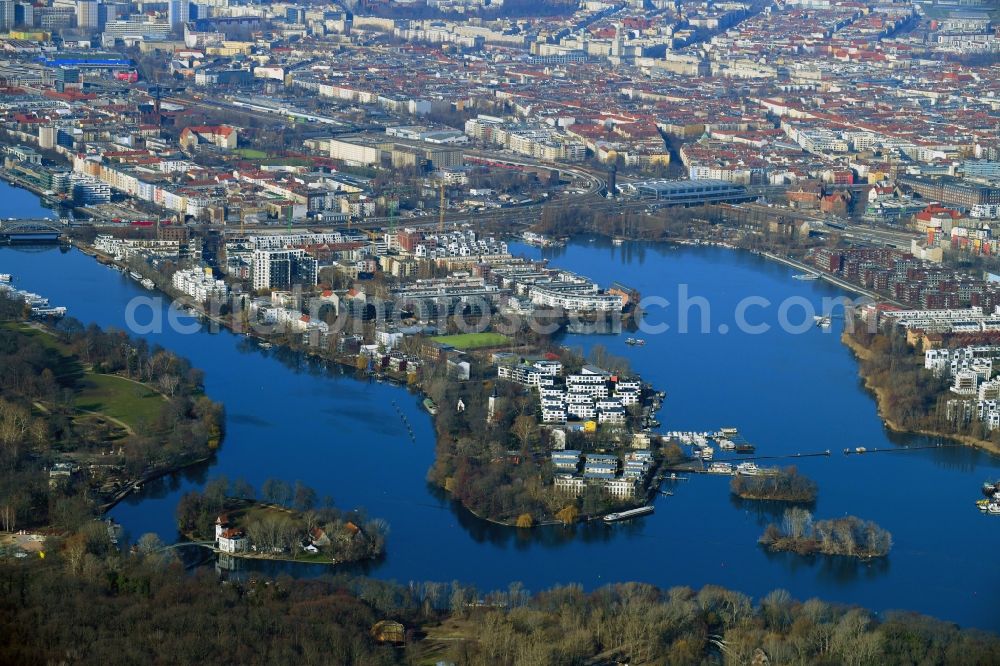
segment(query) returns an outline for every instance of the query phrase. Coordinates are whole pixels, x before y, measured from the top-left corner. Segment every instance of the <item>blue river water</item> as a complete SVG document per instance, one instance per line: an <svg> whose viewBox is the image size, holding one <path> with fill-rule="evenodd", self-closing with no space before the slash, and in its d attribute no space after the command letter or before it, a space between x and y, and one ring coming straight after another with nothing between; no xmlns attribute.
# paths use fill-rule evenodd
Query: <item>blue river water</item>
<svg viewBox="0 0 1000 666"><path fill-rule="evenodd" d="M205 371L207 393L227 406L227 436L214 462L152 483L111 511L134 539L147 531L175 540L174 509L181 494L215 476L242 477L258 488L269 477L303 481L344 508L362 507L391 524L386 558L363 569L372 576L400 581L454 579L486 589L504 588L515 580L534 592L573 581L590 588L614 581L639 580L663 586L719 584L757 596L782 587L801 599L813 597L872 608L913 610L971 626L1000 630L1000 615L995 610L1000 574L993 558L1000 549L1000 518L979 514L974 505L982 481L1000 476L1000 458L965 446L843 456L845 446L887 449L933 444L937 440L887 433L872 398L859 383L856 360L839 340L840 318L827 333L807 323L797 335L777 327L779 304L788 297L798 297L787 318L801 323L803 302L818 310L822 299L844 294L827 283L792 280L793 270L749 254L720 248L680 248L579 239L564 249L545 251L553 264L586 274L606 285L617 279L647 296L660 295L676 305L679 285L711 304L710 332L680 332L676 307L650 308L649 321L671 323L667 333L644 335L646 346L626 346L627 335L567 335L565 344L589 348L598 343L630 360L634 369L668 395L659 416L665 430L709 430L732 425L757 446L759 456L831 451L834 455L762 462L797 465L821 487L814 514L821 518L852 514L875 521L894 534L894 549L885 561L863 563L840 558L804 558L766 553L755 543L768 522L780 520L780 510L737 502L729 495L726 477L697 476L674 485L674 496L657 498L655 514L628 524L514 530L479 521L428 485L424 478L433 458L433 431L417 396L393 385L364 382L275 349L263 351L239 335L202 329L187 335L166 328L144 337L183 356ZM1 248L0 271L14 274L17 286L43 294L84 322L125 329L127 303L156 296L76 250L49 248ZM753 296L772 303L749 310L746 319L772 326L762 335L737 332L734 315L740 300ZM6 216L46 214L36 202L15 200L2 185ZM287 571L310 576L324 571L321 567L298 567ZM538 258L541 250L517 246L516 250Z"/></svg>

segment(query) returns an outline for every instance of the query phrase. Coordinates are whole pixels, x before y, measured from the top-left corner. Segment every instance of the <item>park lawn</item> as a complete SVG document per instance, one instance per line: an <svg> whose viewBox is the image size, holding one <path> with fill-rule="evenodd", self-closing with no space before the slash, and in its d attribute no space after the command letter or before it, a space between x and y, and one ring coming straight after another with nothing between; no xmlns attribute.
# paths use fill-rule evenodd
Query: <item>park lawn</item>
<svg viewBox="0 0 1000 666"><path fill-rule="evenodd" d="M430 338L434 341L450 345L456 348L469 350L483 348L504 346L511 341L508 337L496 332L482 332L480 333L471 333L441 336Z"/></svg>
<svg viewBox="0 0 1000 666"><path fill-rule="evenodd" d="M264 159L268 157L268 153L257 149L249 148L241 148L234 151L235 152L242 157L249 159Z"/></svg>
<svg viewBox="0 0 1000 666"><path fill-rule="evenodd" d="M25 322L18 322L5 322L0 325L17 333L34 339L41 343L45 348L53 351L60 356L56 371L56 377L61 381L78 379L82 376L83 370L78 358L74 356L67 346L61 343L55 335L43 329L32 326Z"/></svg>
<svg viewBox="0 0 1000 666"><path fill-rule="evenodd" d="M165 404L162 395L146 386L117 376L87 372L80 383L80 389L76 397L75 406L79 409L100 413L123 422L134 430L138 429L144 423L151 423L158 417Z"/></svg>

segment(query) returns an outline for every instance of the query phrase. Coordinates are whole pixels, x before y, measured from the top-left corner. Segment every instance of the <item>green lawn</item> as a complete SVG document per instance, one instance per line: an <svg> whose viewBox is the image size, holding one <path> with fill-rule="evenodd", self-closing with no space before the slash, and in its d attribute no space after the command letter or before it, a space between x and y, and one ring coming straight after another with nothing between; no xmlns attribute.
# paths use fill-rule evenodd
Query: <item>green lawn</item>
<svg viewBox="0 0 1000 666"><path fill-rule="evenodd" d="M55 370L56 377L61 381L82 377L82 368L78 360L66 346L59 342L53 334L45 330L34 327L24 322L3 322L0 326L37 341L47 349L53 351L60 357Z"/></svg>
<svg viewBox="0 0 1000 666"><path fill-rule="evenodd" d="M81 390L76 394L76 408L100 413L123 422L133 429L137 429L144 423L152 422L160 413L165 404L162 395L147 387L117 376L92 373L87 373L80 383Z"/></svg>
<svg viewBox="0 0 1000 666"><path fill-rule="evenodd" d="M268 157L268 153L257 149L249 148L241 148L234 151L237 154L247 159L263 159Z"/></svg>
<svg viewBox="0 0 1000 666"><path fill-rule="evenodd" d="M460 349L474 349L503 346L509 343L509 338L501 334L493 332L484 332L480 333L472 333L433 337L433 341L447 344Z"/></svg>

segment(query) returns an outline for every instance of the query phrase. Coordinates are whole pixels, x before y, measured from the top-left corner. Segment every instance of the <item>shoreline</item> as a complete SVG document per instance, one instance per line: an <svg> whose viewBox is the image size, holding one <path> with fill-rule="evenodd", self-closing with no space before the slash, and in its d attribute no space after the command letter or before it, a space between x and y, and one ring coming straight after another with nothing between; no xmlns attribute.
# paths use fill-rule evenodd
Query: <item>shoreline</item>
<svg viewBox="0 0 1000 666"><path fill-rule="evenodd" d="M177 473L194 466L210 461L214 454L202 457L192 461L170 466L164 469L158 470L154 470L129 483L121 490L117 493L107 502L99 507L100 515L105 515L130 495L142 489L136 487L172 474ZM219 444L221 447L221 440Z"/></svg>
<svg viewBox="0 0 1000 666"><path fill-rule="evenodd" d="M224 431L208 455L201 456L193 460L179 462L162 467L155 467L136 478L125 482L120 490L115 493L106 501L96 506L100 517L105 515L130 495L136 492L145 484L163 477L209 461L215 456L214 452L221 445L224 438ZM37 322L26 322L35 329L49 335L54 335L47 324ZM122 378L151 390L157 390L140 382L127 378ZM113 419L113 417L95 412L87 412L91 414L99 414L105 418ZM118 423L124 427L129 428L124 424ZM110 376L121 377L118 375L108 375Z"/></svg>
<svg viewBox="0 0 1000 666"><path fill-rule="evenodd" d="M882 406L885 398L881 391L871 386L866 379L865 386L875 395L878 412L885 426L894 432L914 434L950 439L996 454L1000 454L1000 446L967 436L947 434L938 432L906 429L884 417ZM270 341L271 336L252 334L248 331L237 331L231 320L211 315L206 312L202 304L197 303L181 294L174 294L172 289L156 284L154 289L175 300L190 306L207 320L237 335L241 333L262 340ZM664 241L677 246L710 246L743 251L800 270L815 272L811 267L766 251L757 252L719 241L698 242L682 239ZM514 523L480 515L460 501L461 506L476 518L495 525L518 530L558 525L564 525L560 520L552 519L534 522L530 528L518 527ZM837 280L818 272L819 277L835 286L871 298L873 293L843 281ZM91 247L73 240L73 246L97 259L102 258L111 265L117 266L121 265L112 258L98 252ZM867 351L847 335L842 333L841 340L861 359ZM357 367L341 360L307 350L303 353L343 367ZM205 461L200 460L155 475L151 480ZM132 490L114 499L103 512L109 510L132 492ZM603 519L603 514L581 518L577 521L583 523ZM415 385L416 393L423 398L429 397L419 385ZM770 501L770 498L740 497L749 501ZM443 487L441 488L453 499L453 494ZM794 503L796 500L773 500ZM652 501L648 492L646 502ZM433 413L431 417L432 425L435 420Z"/></svg>
<svg viewBox="0 0 1000 666"><path fill-rule="evenodd" d="M864 386L875 398L878 415L885 427L893 432L903 434L911 434L952 440L973 448L979 449L995 455L1000 455L1000 445L987 440L982 440L966 435L955 433L945 433L931 430L906 428L885 416L883 407L887 398L884 391L880 388L872 385L868 377L861 374L860 364L858 370L858 376L864 380ZM870 352L847 333L842 331L841 341L856 357L864 360L870 357Z"/></svg>
<svg viewBox="0 0 1000 666"><path fill-rule="evenodd" d="M204 306L182 293L176 292L168 286L159 284L154 280L154 290L159 292L179 303L191 307L203 318L236 335L242 334L260 340L271 342L271 336L238 330L229 318L225 319L206 312ZM463 509L468 510L474 517L492 524L519 530L550 526L563 525L562 521L554 518L536 521L529 527L518 527L514 521L509 522L483 516L475 512L463 503L459 502ZM84 243L74 240L72 246L104 265L118 267L129 270L128 266ZM310 350L302 350L303 354L346 368L357 370L357 365ZM382 377L397 381L400 388L414 388L419 398L426 399L430 397L419 384L411 385L404 380L381 372ZM636 503L625 508L637 508L649 503L655 498L655 488L652 484L645 492L646 503ZM601 519L615 510L606 513L582 518L577 521L582 523ZM116 498L108 508L112 508L130 494L131 490ZM168 471L155 477L182 470L186 465L174 470ZM442 486L438 486L451 497L452 493ZM435 414L429 413L433 425L435 421ZM272 343L289 348L288 344ZM142 276L153 280L147 274ZM204 461L195 461L192 465ZM435 438L437 433L435 426Z"/></svg>

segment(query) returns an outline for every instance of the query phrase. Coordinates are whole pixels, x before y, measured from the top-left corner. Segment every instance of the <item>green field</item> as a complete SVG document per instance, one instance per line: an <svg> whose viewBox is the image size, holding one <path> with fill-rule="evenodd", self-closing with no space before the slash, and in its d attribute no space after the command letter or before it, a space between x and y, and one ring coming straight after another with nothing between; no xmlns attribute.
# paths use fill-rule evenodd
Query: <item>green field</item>
<svg viewBox="0 0 1000 666"><path fill-rule="evenodd" d="M501 334L493 332L483 332L481 333L472 333L441 336L431 338L433 341L447 344L460 349L475 349L504 346L510 342L509 338Z"/></svg>
<svg viewBox="0 0 1000 666"><path fill-rule="evenodd" d="M247 159L263 159L268 157L268 153L256 149L248 148L243 148L233 151L237 154Z"/></svg>
<svg viewBox="0 0 1000 666"><path fill-rule="evenodd" d="M82 376L83 371L78 360L66 346L59 342L55 336L49 332L22 322L3 322L0 326L40 342L43 346L59 355L60 359L56 369L56 377L60 380L71 378L78 378Z"/></svg>
<svg viewBox="0 0 1000 666"><path fill-rule="evenodd" d="M162 395L141 384L116 376L91 373L87 373L80 383L81 388L76 397L75 405L78 409L100 413L124 423L133 429L137 429L144 423L152 422L160 413L165 404Z"/></svg>

